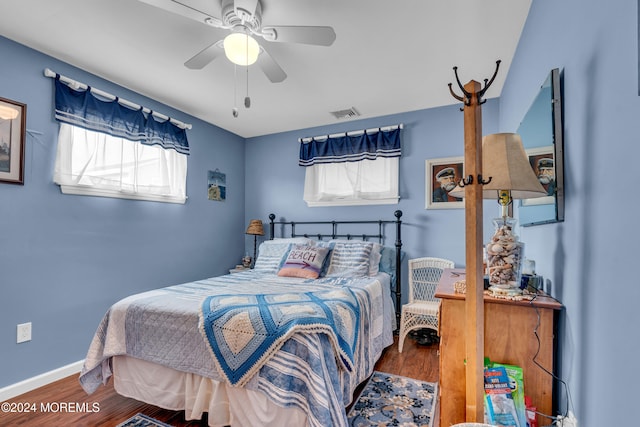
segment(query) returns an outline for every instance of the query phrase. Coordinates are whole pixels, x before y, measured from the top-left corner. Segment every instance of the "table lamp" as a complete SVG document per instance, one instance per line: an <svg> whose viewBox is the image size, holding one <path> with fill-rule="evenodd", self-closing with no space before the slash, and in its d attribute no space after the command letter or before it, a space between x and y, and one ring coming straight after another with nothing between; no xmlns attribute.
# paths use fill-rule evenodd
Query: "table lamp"
<svg viewBox="0 0 640 427"><path fill-rule="evenodd" d="M255 263L257 250L257 236L264 236L264 231L263 224L261 220L254 219L250 221L250 222L246 230L245 234L252 235L254 236L254 240L253 263Z"/></svg>
<svg viewBox="0 0 640 427"><path fill-rule="evenodd" d="M501 209L501 217L494 219L495 233L485 247L487 258L487 273L489 277L490 290L494 295L513 296L521 294L520 280L524 255L524 245L518 238L514 231L516 219L508 217L508 208L514 199L525 199L546 196L546 191L539 181L530 164L519 135L514 133L499 133L485 136L482 142L482 173L485 178L482 194L484 199L497 199ZM464 196L464 179L448 194L459 198Z"/></svg>

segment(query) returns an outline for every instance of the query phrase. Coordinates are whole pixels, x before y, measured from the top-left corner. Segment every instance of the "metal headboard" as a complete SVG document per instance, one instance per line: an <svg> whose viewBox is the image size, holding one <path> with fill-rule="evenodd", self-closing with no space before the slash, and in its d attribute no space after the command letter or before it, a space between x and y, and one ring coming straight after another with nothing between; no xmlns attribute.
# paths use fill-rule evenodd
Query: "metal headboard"
<svg viewBox="0 0 640 427"><path fill-rule="evenodd" d="M396 254L395 283L391 284L392 288L391 291L395 296L395 306L397 325L400 325L401 293L401 261L402 257L401 250L402 246L401 231L402 220L400 219L403 214L401 210L394 211L395 220L331 221L275 221L276 215L272 213L269 216L269 239L274 239L275 235L275 225L282 225L283 229L290 226L290 232L289 237L302 237L313 238L318 240L329 239L354 239L367 240L378 239L379 243L383 244L385 239L384 228L385 224L396 224L395 248ZM331 229L329 233L296 233L296 225L331 225ZM366 233L343 233L344 226L366 225L368 224L378 231L372 234ZM283 230L282 237L285 235Z"/></svg>

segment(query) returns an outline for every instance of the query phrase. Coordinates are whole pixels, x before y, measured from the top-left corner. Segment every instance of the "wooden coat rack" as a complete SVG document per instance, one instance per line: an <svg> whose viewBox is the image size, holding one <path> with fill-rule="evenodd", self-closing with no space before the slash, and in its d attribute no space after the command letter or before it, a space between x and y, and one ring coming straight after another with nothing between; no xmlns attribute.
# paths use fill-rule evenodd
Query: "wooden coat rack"
<svg viewBox="0 0 640 427"><path fill-rule="evenodd" d="M465 187L465 223L466 245L465 258L466 266L465 337L466 375L466 422L484 422L484 383L483 379L484 361L484 280L482 248L483 244L483 236L482 185L489 182L491 178L485 181L482 176L482 121L481 106L485 101L481 99L496 77L501 61L497 60L493 78L484 80L484 87L478 82L472 80L463 86L458 77L457 67L453 67L457 83L463 94L459 96L452 90L452 83L448 84L452 96L463 103L464 123L464 165L466 176L459 185Z"/></svg>

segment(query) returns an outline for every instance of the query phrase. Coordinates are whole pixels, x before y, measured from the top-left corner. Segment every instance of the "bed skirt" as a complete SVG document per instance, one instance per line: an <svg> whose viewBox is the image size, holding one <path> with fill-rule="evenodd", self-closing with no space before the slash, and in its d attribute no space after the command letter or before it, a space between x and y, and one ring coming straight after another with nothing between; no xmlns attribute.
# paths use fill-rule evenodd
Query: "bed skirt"
<svg viewBox="0 0 640 427"><path fill-rule="evenodd" d="M169 410L185 411L185 420L200 420L206 411L208 415L208 426L213 427L247 427L259 425L308 426L307 415L301 410L294 407L283 408L277 405L261 392L227 385L218 381L195 374L182 372L150 362L128 356L113 356L114 388L118 394Z"/></svg>

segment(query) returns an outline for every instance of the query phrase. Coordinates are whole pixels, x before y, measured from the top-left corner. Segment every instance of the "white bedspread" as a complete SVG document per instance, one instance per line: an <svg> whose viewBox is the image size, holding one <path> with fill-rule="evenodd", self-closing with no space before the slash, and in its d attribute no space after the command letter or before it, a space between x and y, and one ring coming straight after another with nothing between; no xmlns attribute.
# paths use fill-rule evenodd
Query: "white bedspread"
<svg viewBox="0 0 640 427"><path fill-rule="evenodd" d="M349 404L356 386L370 375L384 348L393 342L392 332L395 327L395 316L390 296L388 275L380 273L377 277L352 279L337 278L314 280L281 277L271 274L248 271L155 290L131 296L113 305L100 324L89 349L80 379L83 388L90 394L111 376L111 356L128 355L187 373L191 373L219 381L223 380L198 328L200 306L207 296L233 293L250 294L263 294L322 291L340 286L348 286L353 289L360 305L361 317L359 336L354 355L354 372L347 372L336 359L331 343L325 334L296 333L270 358L245 386L247 389L261 391L280 407L297 407L306 413L311 426L346 426L345 406Z"/></svg>

